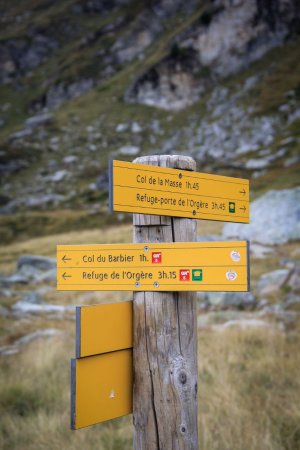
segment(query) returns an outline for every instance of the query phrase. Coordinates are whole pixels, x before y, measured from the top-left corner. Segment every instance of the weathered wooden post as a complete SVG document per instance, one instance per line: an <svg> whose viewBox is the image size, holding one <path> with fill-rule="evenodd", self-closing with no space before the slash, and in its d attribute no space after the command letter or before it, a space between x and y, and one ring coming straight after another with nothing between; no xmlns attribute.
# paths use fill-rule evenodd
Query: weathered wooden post
<svg viewBox="0 0 300 450"><path fill-rule="evenodd" d="M134 312L134 379L133 400L134 450L194 450L198 449L197 402L197 335L196 312L196 292L135 292L133 296ZM196 240L196 221L192 219L185 219L172 217L134 214L134 242L139 243L172 242L192 242ZM136 159L135 163L195 171L196 163L192 158L181 156L167 156L149 156Z"/></svg>

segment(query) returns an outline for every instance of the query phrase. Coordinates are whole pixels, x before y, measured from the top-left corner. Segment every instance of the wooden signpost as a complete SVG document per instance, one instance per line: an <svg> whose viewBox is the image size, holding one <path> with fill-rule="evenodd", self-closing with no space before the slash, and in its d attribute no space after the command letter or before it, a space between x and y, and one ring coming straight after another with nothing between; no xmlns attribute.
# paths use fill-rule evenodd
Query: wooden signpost
<svg viewBox="0 0 300 450"><path fill-rule="evenodd" d="M137 159L134 163L114 161L110 165L110 206L113 211L134 212L133 244L115 245L57 246L57 286L59 290L133 290L133 302L81 307L76 308L76 358L71 361L71 428L76 429L133 412L135 450L173 449L184 450L198 450L198 415L197 328L196 291L249 291L249 250L247 241L196 243L196 219L205 219L249 223L249 180L197 173L194 159L181 156L150 156Z"/></svg>

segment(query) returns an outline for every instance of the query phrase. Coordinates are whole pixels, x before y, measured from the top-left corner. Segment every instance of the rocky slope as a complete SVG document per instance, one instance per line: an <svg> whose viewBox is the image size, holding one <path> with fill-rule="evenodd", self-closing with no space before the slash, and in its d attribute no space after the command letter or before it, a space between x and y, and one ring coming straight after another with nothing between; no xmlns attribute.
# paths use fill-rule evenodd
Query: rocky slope
<svg viewBox="0 0 300 450"><path fill-rule="evenodd" d="M258 1L155 0L144 2L129 0L100 1L67 0L60 2L21 0L1 3L0 62L0 171L1 177L0 214L0 231L6 242L19 237L97 226L112 219L104 216L107 209L107 164L109 157L130 160L135 156L150 153L183 153L191 155L198 161L201 170L252 178L253 198L270 189L292 188L299 184L300 114L300 8L296 0Z"/></svg>

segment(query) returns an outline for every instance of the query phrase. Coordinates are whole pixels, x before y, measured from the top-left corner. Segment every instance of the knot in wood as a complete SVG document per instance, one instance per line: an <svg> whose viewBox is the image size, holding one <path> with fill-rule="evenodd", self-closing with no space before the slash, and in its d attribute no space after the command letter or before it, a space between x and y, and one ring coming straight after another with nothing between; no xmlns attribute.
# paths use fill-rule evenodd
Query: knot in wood
<svg viewBox="0 0 300 450"><path fill-rule="evenodd" d="M180 426L180 430L183 435L186 431L186 427L185 424L181 424Z"/></svg>
<svg viewBox="0 0 300 450"><path fill-rule="evenodd" d="M179 381L182 385L186 384L187 380L187 375L185 371L181 370L178 377Z"/></svg>

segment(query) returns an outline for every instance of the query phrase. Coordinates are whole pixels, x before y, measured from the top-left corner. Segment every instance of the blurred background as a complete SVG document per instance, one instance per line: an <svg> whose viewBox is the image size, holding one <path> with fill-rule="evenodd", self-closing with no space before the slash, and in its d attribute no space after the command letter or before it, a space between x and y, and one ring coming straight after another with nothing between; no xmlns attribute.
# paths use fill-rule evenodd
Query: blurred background
<svg viewBox="0 0 300 450"><path fill-rule="evenodd" d="M0 0L0 396L0 448L4 450L132 449L132 428L130 416L75 432L69 431L69 360L74 354L74 305L130 300L129 293L56 292L56 270L55 253L57 244L115 243L132 242L131 214L108 213L108 159L132 160L145 154L181 154L191 156L197 161L199 171L246 178L251 181L251 225L198 221L198 238L202 241L248 238L251 242L251 293L198 294L199 362L199 422L200 448L204 450L296 450L300 448L300 267L300 6L298 0L60 0Z"/></svg>

